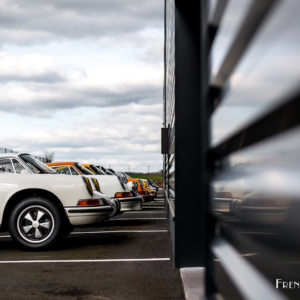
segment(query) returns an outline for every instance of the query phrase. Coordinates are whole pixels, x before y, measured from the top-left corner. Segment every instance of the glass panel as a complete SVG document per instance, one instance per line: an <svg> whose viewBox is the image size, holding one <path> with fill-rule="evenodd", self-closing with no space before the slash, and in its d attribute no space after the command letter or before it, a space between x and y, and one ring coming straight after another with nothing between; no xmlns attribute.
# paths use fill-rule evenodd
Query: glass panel
<svg viewBox="0 0 300 300"><path fill-rule="evenodd" d="M22 155L20 155L20 157L30 169L33 172L39 174L48 174L46 173L54 174L55 172L55 171L37 159L30 155L26 154Z"/></svg>
<svg viewBox="0 0 300 300"><path fill-rule="evenodd" d="M73 166L70 166L71 174L74 175L80 175L78 173Z"/></svg>
<svg viewBox="0 0 300 300"><path fill-rule="evenodd" d="M56 168L55 169L56 173L60 174L64 174L71 175L71 170L70 172L69 166L61 166Z"/></svg>
<svg viewBox="0 0 300 300"><path fill-rule="evenodd" d="M75 165L77 168L78 169L79 169L82 174L87 175L96 175L94 174L89 170L78 163L76 161Z"/></svg>
<svg viewBox="0 0 300 300"><path fill-rule="evenodd" d="M16 173L22 173L26 172L26 170L22 165L20 162L15 159L12 160L13 162Z"/></svg>
<svg viewBox="0 0 300 300"><path fill-rule="evenodd" d="M10 159L3 159L1 160L0 161L0 173L15 173Z"/></svg>
<svg viewBox="0 0 300 300"><path fill-rule="evenodd" d="M96 167L97 166L92 165L90 165L91 170L96 174L101 175L106 175L101 171Z"/></svg>

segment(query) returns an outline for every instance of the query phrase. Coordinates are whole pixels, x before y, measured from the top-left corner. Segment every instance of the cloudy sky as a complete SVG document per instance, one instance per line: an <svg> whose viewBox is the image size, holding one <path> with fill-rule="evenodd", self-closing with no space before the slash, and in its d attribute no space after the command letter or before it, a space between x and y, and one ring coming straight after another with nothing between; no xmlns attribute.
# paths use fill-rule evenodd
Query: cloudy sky
<svg viewBox="0 0 300 300"><path fill-rule="evenodd" d="M160 153L160 129L162 125L163 46L163 1L159 0L144 1L132 0L53 0L49 1L41 0L24 1L20 0L0 0L0 102L1 146L38 155L46 150L55 152L55 160L77 160L85 162L101 163L119 170L128 170L129 163L132 171L147 171L149 165L152 171L162 170L162 161Z"/></svg>

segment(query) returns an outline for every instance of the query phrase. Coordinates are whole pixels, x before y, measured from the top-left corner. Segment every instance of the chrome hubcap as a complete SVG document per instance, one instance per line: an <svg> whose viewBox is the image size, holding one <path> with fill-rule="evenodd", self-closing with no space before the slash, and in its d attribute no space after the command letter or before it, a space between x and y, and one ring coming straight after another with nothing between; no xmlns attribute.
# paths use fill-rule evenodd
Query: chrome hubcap
<svg viewBox="0 0 300 300"><path fill-rule="evenodd" d="M22 238L29 242L34 243L40 243L48 239L51 235L54 229L54 218L51 212L47 208L37 205L29 206L20 212L17 222L17 229Z"/></svg>

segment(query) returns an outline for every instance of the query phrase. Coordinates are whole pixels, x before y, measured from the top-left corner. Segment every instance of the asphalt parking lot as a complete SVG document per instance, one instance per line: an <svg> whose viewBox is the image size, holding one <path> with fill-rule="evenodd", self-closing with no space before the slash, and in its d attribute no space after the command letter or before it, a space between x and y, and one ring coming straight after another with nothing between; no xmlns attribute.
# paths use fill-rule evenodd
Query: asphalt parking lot
<svg viewBox="0 0 300 300"><path fill-rule="evenodd" d="M22 250L15 245L8 234L4 233L0 235L0 279L1 299L184 299L183 290L179 272L173 266L171 254L171 242L168 230L168 225L164 209L164 201L159 194L155 201L143 204L143 210L139 212L128 212L104 222L101 227L77 229L52 250L35 252Z"/></svg>

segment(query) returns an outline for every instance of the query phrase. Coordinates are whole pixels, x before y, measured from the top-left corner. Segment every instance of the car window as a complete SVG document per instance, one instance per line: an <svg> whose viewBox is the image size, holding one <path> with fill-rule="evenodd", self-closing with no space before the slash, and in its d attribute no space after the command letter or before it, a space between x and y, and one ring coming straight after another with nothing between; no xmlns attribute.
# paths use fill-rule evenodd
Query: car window
<svg viewBox="0 0 300 300"><path fill-rule="evenodd" d="M79 174L73 166L70 166L71 174L74 175L79 175Z"/></svg>
<svg viewBox="0 0 300 300"><path fill-rule="evenodd" d="M70 172L69 166L58 166L54 167L54 168L56 172L56 173L60 174L64 174L71 175L71 170Z"/></svg>
<svg viewBox="0 0 300 300"><path fill-rule="evenodd" d="M102 167L106 174L109 175L114 175L112 172L107 169L103 167Z"/></svg>
<svg viewBox="0 0 300 300"><path fill-rule="evenodd" d="M102 166L96 166L97 168L101 170L104 174L105 176L105 174L108 175L114 175L112 173Z"/></svg>
<svg viewBox="0 0 300 300"><path fill-rule="evenodd" d="M99 169L95 166L94 165L90 165L90 167L95 174L100 175L105 175L105 173L104 173Z"/></svg>
<svg viewBox="0 0 300 300"><path fill-rule="evenodd" d="M117 175L117 174L113 169L109 168L110 169L106 169L113 175Z"/></svg>
<svg viewBox="0 0 300 300"><path fill-rule="evenodd" d="M34 173L43 174L55 174L55 172L49 167L34 157L28 154L23 154L19 156L25 163Z"/></svg>
<svg viewBox="0 0 300 300"><path fill-rule="evenodd" d="M139 180L140 187L143 188L143 184L142 180Z"/></svg>
<svg viewBox="0 0 300 300"><path fill-rule="evenodd" d="M22 165L20 162L15 159L11 160L13 161L13 163L16 173L20 173L18 174L25 172L26 172L26 170Z"/></svg>
<svg viewBox="0 0 300 300"><path fill-rule="evenodd" d="M1 159L0 162L0 173L15 173L10 159Z"/></svg>
<svg viewBox="0 0 300 300"><path fill-rule="evenodd" d="M80 171L82 174L87 175L95 175L95 174L91 172L91 171L86 168L82 166L78 163L76 161L75 165Z"/></svg>
<svg viewBox="0 0 300 300"><path fill-rule="evenodd" d="M106 174L102 169L95 166L93 167L95 168L99 171L99 175L106 175Z"/></svg>

